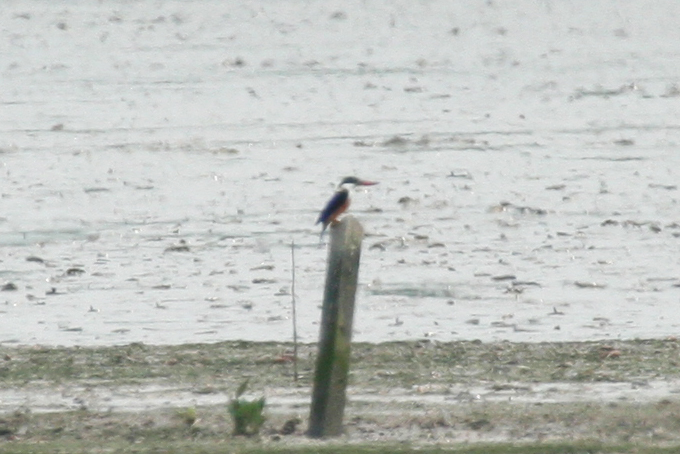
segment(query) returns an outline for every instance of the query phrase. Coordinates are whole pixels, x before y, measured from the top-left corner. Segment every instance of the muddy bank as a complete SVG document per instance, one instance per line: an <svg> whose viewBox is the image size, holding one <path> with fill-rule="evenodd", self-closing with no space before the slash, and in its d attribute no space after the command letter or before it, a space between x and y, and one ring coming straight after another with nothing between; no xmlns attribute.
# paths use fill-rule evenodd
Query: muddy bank
<svg viewBox="0 0 680 454"><path fill-rule="evenodd" d="M680 402L679 341L671 339L616 342L519 344L468 342L403 342L355 345L346 421L347 435L341 442L408 442L423 443L583 441L598 440L609 443L680 444ZM257 443L310 444L303 434L306 428L315 345L302 345L298 363L299 379L294 382L291 344L230 342L174 346L152 346L136 344L120 347L84 348L1 347L0 434L12 443L86 443L104 439L109 443L182 443L192 439L211 444L231 440L231 422L225 407L239 383L249 377L252 395L267 397L267 422ZM299 421L292 430L282 431L288 421ZM195 419L186 415L195 411Z"/></svg>

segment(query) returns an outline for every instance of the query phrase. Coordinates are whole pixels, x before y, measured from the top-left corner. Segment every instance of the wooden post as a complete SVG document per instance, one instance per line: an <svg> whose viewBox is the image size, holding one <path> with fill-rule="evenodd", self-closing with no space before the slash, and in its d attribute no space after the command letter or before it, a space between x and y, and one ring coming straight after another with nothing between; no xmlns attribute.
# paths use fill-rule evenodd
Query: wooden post
<svg viewBox="0 0 680 454"><path fill-rule="evenodd" d="M315 438L338 436L343 433L343 417L346 398L345 393L348 379L353 316L363 234L363 227L354 217L346 216L343 220L331 227L331 238L327 264L327 270L322 313L321 329L313 388L308 435Z"/></svg>

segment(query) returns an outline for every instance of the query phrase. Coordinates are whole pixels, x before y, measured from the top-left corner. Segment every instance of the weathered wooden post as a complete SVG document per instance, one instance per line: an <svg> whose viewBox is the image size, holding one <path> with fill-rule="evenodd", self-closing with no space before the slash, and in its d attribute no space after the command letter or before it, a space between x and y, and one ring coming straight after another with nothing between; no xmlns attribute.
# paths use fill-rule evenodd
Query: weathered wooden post
<svg viewBox="0 0 680 454"><path fill-rule="evenodd" d="M345 394L348 380L353 317L363 233L362 225L353 216L346 216L343 220L331 227L331 238L327 264L327 270L322 313L321 329L312 396L309 427L307 432L310 437L327 437L338 436L343 433L343 417L346 400Z"/></svg>

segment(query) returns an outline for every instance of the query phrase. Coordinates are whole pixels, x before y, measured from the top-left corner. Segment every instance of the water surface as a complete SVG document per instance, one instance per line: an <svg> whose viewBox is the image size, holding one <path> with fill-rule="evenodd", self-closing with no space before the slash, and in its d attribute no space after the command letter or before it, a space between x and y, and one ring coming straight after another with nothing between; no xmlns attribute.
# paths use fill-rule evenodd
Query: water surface
<svg viewBox="0 0 680 454"><path fill-rule="evenodd" d="M229 339L291 340L291 243L295 241L298 330L303 341L317 340L326 251L319 243L315 218L341 177L353 174L381 183L353 194L352 212L366 227L354 339L374 342L412 338L541 341L675 336L680 322L674 309L680 295L678 198L680 82L677 2L535 2L452 4L446 1L398 2L248 2L236 8L218 1L134 3L119 1L102 4L11 1L2 14L0 152L0 342L28 344L92 344L209 342Z"/></svg>

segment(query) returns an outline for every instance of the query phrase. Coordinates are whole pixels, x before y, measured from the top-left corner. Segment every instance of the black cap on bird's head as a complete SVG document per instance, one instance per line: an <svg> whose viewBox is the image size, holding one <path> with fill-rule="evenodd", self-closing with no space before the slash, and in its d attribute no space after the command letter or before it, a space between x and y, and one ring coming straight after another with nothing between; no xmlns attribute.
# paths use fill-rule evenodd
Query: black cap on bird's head
<svg viewBox="0 0 680 454"><path fill-rule="evenodd" d="M366 180L362 180L356 177L352 176L348 177L346 177L342 180L338 186L339 187L341 187L346 184L350 184L356 186L368 186L377 184L377 182L368 181Z"/></svg>

